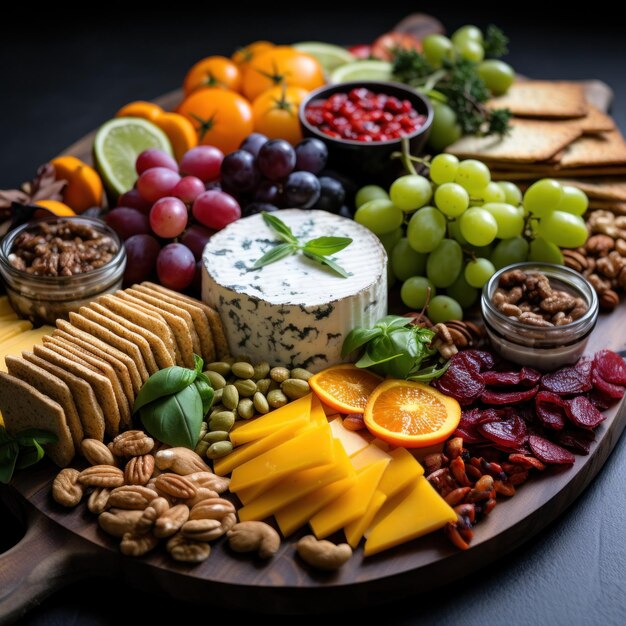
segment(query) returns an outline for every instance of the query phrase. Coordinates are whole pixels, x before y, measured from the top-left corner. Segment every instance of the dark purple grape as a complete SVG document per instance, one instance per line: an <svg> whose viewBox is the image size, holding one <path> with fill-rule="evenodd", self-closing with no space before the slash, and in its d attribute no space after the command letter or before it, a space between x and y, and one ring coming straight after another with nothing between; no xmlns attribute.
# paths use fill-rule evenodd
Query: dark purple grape
<svg viewBox="0 0 626 626"><path fill-rule="evenodd" d="M319 177L320 186L321 184L320 196L313 208L330 212L337 213L344 203L346 194L342 184L337 180L327 176Z"/></svg>
<svg viewBox="0 0 626 626"><path fill-rule="evenodd" d="M223 185L234 189L239 192L244 192L252 190L258 184L260 177L258 171L255 166L255 159L253 155L244 150L237 150L224 157L221 167L221 178Z"/></svg>
<svg viewBox="0 0 626 626"><path fill-rule="evenodd" d="M269 203L279 206L282 202L282 186L276 182L264 179L258 185L254 194L254 201Z"/></svg>
<svg viewBox="0 0 626 626"><path fill-rule="evenodd" d="M205 184L205 190L210 190L212 189L221 190L222 188L221 182L219 180L217 181L212 181L208 183Z"/></svg>
<svg viewBox="0 0 626 626"><path fill-rule="evenodd" d="M295 148L296 158L296 162L295 171L307 171L317 175L325 167L328 157L328 153L327 146L321 140L314 138L306 138L297 144Z"/></svg>
<svg viewBox="0 0 626 626"><path fill-rule="evenodd" d="M190 249L194 255L196 261L200 260L205 246L215 231L209 229L202 226L196 225L194 224L187 229L180 238L180 242L182 243Z"/></svg>
<svg viewBox="0 0 626 626"><path fill-rule="evenodd" d="M296 161L296 157L294 149L287 141L280 139L274 139L266 142L260 150L256 162L257 166L263 176L271 180L276 181L286 178L294 169Z"/></svg>
<svg viewBox="0 0 626 626"><path fill-rule="evenodd" d="M154 275L156 264L156 260L161 249L159 243L153 236L146 234L139 234L129 237L124 243L127 257L127 261L124 276L124 285L130 285L142 282L149 279Z"/></svg>
<svg viewBox="0 0 626 626"><path fill-rule="evenodd" d="M243 212L243 216L245 217L263 212L272 212L277 211L280 209L273 204L261 202L253 202L245 207Z"/></svg>
<svg viewBox="0 0 626 626"><path fill-rule="evenodd" d="M320 195L321 186L319 181L315 175L309 172L302 171L298 171L290 174L284 186L284 201L286 207L291 207L307 209L312 207L317 201Z"/></svg>
<svg viewBox="0 0 626 626"><path fill-rule="evenodd" d="M334 170L327 169L321 172L318 176L327 176L339 181L342 185L345 191L346 196L345 201L346 205L350 206L354 204L354 200L357 190L357 186L354 181L350 178Z"/></svg>
<svg viewBox="0 0 626 626"><path fill-rule="evenodd" d="M351 219L353 219L353 213L351 209L347 206L343 205L338 212L339 215L346 218Z"/></svg>
<svg viewBox="0 0 626 626"><path fill-rule="evenodd" d="M142 212L134 208L119 207L110 211L105 217L105 221L119 236L123 241L134 235L141 234L148 234L151 232L149 218Z"/></svg>
<svg viewBox="0 0 626 626"><path fill-rule="evenodd" d="M240 149L250 153L255 157L257 157L262 146L268 141L268 137L260 133L252 133L248 135L240 145Z"/></svg>

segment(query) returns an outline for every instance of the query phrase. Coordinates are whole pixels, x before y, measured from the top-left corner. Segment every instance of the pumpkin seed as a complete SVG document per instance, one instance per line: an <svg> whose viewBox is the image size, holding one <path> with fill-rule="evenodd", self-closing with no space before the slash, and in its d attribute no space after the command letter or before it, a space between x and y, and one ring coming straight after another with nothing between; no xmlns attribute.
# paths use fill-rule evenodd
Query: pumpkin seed
<svg viewBox="0 0 626 626"><path fill-rule="evenodd" d="M211 362L206 368L206 372L208 376L208 372L215 372L219 374L224 377L229 376L231 369L231 364L225 361L218 362Z"/></svg>
<svg viewBox="0 0 626 626"><path fill-rule="evenodd" d="M290 378L281 383L281 389L283 392L289 399L294 400L302 397L310 392L310 387L308 382L304 380Z"/></svg>
<svg viewBox="0 0 626 626"><path fill-rule="evenodd" d="M270 369L270 365L266 362L261 362L254 366L254 371L253 378L256 380L264 379L268 376Z"/></svg>
<svg viewBox="0 0 626 626"><path fill-rule="evenodd" d="M220 441L212 444L209 448L206 454L207 458L212 459L216 459L221 458L229 454L233 449L233 444L229 441Z"/></svg>
<svg viewBox="0 0 626 626"><path fill-rule="evenodd" d="M222 411L212 416L209 420L209 429L212 431L230 431L234 425L235 419L235 415L233 411Z"/></svg>
<svg viewBox="0 0 626 626"><path fill-rule="evenodd" d="M258 413L265 414L269 412L269 405L267 400L265 396L261 392L257 391L253 397L253 401L254 407Z"/></svg>
<svg viewBox="0 0 626 626"><path fill-rule="evenodd" d="M291 378L296 379L307 381L311 378L313 374L307 370L303 368L294 368L291 372Z"/></svg>
<svg viewBox="0 0 626 626"><path fill-rule="evenodd" d="M254 380L250 379L241 379L236 381L235 381L234 385L237 389L240 397L251 397L255 393L257 389L257 385Z"/></svg>
<svg viewBox="0 0 626 626"><path fill-rule="evenodd" d="M256 384L257 386L257 392L259 392L264 395L265 395L269 392L270 384L274 381L270 381L272 380L268 378L263 378L259 380L258 380Z"/></svg>
<svg viewBox="0 0 626 626"><path fill-rule="evenodd" d="M247 379L251 378L254 374L254 370L253 366L249 363L240 361L233 364L231 370L232 374L237 377L243 379Z"/></svg>
<svg viewBox="0 0 626 626"><path fill-rule="evenodd" d="M284 367L275 367L270 370L269 374L271 379L277 383L281 383L289 378L289 370Z"/></svg>
<svg viewBox="0 0 626 626"><path fill-rule="evenodd" d="M222 403L226 408L231 410L235 410L238 404L239 400L239 393L237 388L234 385L230 384L223 387L222 399Z"/></svg>
<svg viewBox="0 0 626 626"><path fill-rule="evenodd" d="M222 389L226 385L226 381L223 375L215 371L207 370L205 373L209 379L210 383L214 390Z"/></svg>
<svg viewBox="0 0 626 626"><path fill-rule="evenodd" d="M243 419L250 419L254 416L255 412L255 408L253 402L250 398L244 398L239 401L237 409L238 415Z"/></svg>
<svg viewBox="0 0 626 626"><path fill-rule="evenodd" d="M275 408L279 408L286 405L290 401L281 389L274 389L268 393L267 397L267 401L270 407Z"/></svg>
<svg viewBox="0 0 626 626"><path fill-rule="evenodd" d="M206 433L202 440L203 442L207 443L207 447L216 442L228 440L229 435L227 431L221 431L217 430Z"/></svg>

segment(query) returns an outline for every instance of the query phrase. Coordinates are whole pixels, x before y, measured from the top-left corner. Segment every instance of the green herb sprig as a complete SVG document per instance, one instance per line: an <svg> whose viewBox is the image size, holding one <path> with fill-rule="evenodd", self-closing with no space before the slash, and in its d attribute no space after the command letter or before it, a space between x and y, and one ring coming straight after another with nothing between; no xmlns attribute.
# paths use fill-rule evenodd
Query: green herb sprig
<svg viewBox="0 0 626 626"><path fill-rule="evenodd" d="M203 419L213 404L214 391L207 376L202 371L204 363L200 357L194 354L195 369L191 369L175 366L163 369L151 375L141 388L135 401L132 413L138 413L145 430L161 442L174 446L180 446L194 449L197 443Z"/></svg>
<svg viewBox="0 0 626 626"><path fill-rule="evenodd" d="M0 483L9 484L15 469L22 469L35 464L41 460L45 454L42 444L55 443L58 439L56 434L43 429L29 429L23 430L14 435L10 435L5 428L0 426Z"/></svg>
<svg viewBox="0 0 626 626"><path fill-rule="evenodd" d="M277 244L254 263L253 269L258 269L300 251L307 257L321 265L324 265L346 279L350 274L329 256L342 250L352 243L352 238L324 236L312 239L302 244L294 234L290 227L279 218L269 212L263 212L262 215L265 222L284 243Z"/></svg>

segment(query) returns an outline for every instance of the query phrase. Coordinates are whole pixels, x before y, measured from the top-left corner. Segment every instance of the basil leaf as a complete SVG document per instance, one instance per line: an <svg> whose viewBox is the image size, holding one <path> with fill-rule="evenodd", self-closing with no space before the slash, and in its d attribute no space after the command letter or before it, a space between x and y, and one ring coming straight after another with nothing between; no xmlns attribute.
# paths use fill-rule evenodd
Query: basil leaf
<svg viewBox="0 0 626 626"><path fill-rule="evenodd" d="M8 484L12 478L19 451L19 445L12 441L0 446L0 483Z"/></svg>
<svg viewBox="0 0 626 626"><path fill-rule="evenodd" d="M377 322L375 326L383 329L384 330L391 330L395 328L399 328L407 326L411 323L411 318L402 316L387 315Z"/></svg>
<svg viewBox="0 0 626 626"><path fill-rule="evenodd" d="M161 370L151 375L141 388L137 396L133 409L133 413L135 413L148 404L162 397L177 393L195 381L197 375L196 371L178 366L172 366Z"/></svg>
<svg viewBox="0 0 626 626"><path fill-rule="evenodd" d="M55 433L41 429L27 429L16 434L15 439L20 445L27 446L32 446L36 443L44 444L49 443L55 443L59 440Z"/></svg>
<svg viewBox="0 0 626 626"><path fill-rule="evenodd" d="M194 353L193 355L194 363L194 367L196 374L197 375L201 373L203 369L204 363L203 359L201 357Z"/></svg>
<svg viewBox="0 0 626 626"><path fill-rule="evenodd" d="M280 218L268 212L263 211L262 214L263 219L268 226L282 239L287 243L298 244L298 240L293 233L290 227L285 224Z"/></svg>
<svg viewBox="0 0 626 626"><path fill-rule="evenodd" d="M352 243L353 239L344 237L337 237L323 236L307 241L304 246L303 250L312 252L324 256L334 254L342 250Z"/></svg>
<svg viewBox="0 0 626 626"><path fill-rule="evenodd" d="M442 367L438 368L436 364L420 370L414 373L407 377L407 379L419 382L428 382L434 379L438 378L448 369L450 361L447 361Z"/></svg>
<svg viewBox="0 0 626 626"><path fill-rule="evenodd" d="M304 255L322 265L326 265L335 272L344 278L351 276L347 271L331 259L320 255L305 249L303 251Z"/></svg>
<svg viewBox="0 0 626 626"><path fill-rule="evenodd" d="M252 269L258 269L264 266L275 262L290 255L297 250L297 245L292 243L283 243L275 246L255 262Z"/></svg>
<svg viewBox="0 0 626 626"><path fill-rule="evenodd" d="M397 354L375 360L366 352L355 364L356 367L363 368L367 368L386 363L402 355Z"/></svg>
<svg viewBox="0 0 626 626"><path fill-rule="evenodd" d="M174 447L181 446L193 449L197 443L204 414L201 397L195 385L189 385L176 393L168 397L158 399L140 408L140 417L143 425L150 434L159 440Z"/></svg>
<svg viewBox="0 0 626 626"><path fill-rule="evenodd" d="M213 403L214 395L214 391L211 385L206 380L201 378L197 378L194 382L194 384L201 398L202 404L203 417L207 414L211 407Z"/></svg>
<svg viewBox="0 0 626 626"><path fill-rule="evenodd" d="M343 344L341 354L342 358L344 358L351 353L382 333L381 328L375 328L369 329L360 327L356 327L348 334Z"/></svg>
<svg viewBox="0 0 626 626"><path fill-rule="evenodd" d="M17 457L15 468L18 469L22 469L34 465L42 459L45 453L43 449L36 440L33 439L31 446L21 449Z"/></svg>

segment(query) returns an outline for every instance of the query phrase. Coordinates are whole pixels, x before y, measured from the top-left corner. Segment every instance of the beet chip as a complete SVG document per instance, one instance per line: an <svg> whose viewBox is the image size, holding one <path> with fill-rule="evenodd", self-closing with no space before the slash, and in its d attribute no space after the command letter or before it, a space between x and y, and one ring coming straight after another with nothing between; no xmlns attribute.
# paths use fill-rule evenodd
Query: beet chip
<svg viewBox="0 0 626 626"><path fill-rule="evenodd" d="M612 406L616 401L595 389L588 393L588 397L592 404L601 411L605 410Z"/></svg>
<svg viewBox="0 0 626 626"><path fill-rule="evenodd" d="M582 428L593 429L597 427L601 422L605 420L607 416L598 410L586 396L579 396L566 402L565 410L567 415L574 424Z"/></svg>
<svg viewBox="0 0 626 626"><path fill-rule="evenodd" d="M595 440L595 435L593 431L580 429L569 429L559 433L557 437L557 442L561 445L579 454L588 455L590 450L591 445Z"/></svg>
<svg viewBox="0 0 626 626"><path fill-rule="evenodd" d="M541 378L541 374L534 369L523 367L520 371L516 372L512 371L507 372L489 371L482 373L483 379L486 385L501 386L511 386L522 385L528 387L536 385Z"/></svg>
<svg viewBox="0 0 626 626"><path fill-rule="evenodd" d="M509 419L498 422L483 423L478 426L478 431L485 437L499 446L506 448L519 448L523 446L526 438L527 432L526 425L522 418L514 415Z"/></svg>
<svg viewBox="0 0 626 626"><path fill-rule="evenodd" d="M582 357L574 366L580 375L587 384L591 385L591 374L593 366L594 359L591 357Z"/></svg>
<svg viewBox="0 0 626 626"><path fill-rule="evenodd" d="M443 375L435 381L434 386L443 393L456 399L460 405L465 406L472 404L481 395L484 390L484 383L480 373L481 361L474 356L467 353L476 353L480 351L467 351L458 353L451 358L449 367Z"/></svg>
<svg viewBox="0 0 626 626"><path fill-rule="evenodd" d="M470 361L477 367L478 371L482 371L491 370L495 364L494 358L490 352L471 349L469 350L465 350L455 356L461 356L468 361Z"/></svg>
<svg viewBox="0 0 626 626"><path fill-rule="evenodd" d="M566 367L545 375L541 378L541 385L543 389L559 395L571 395L584 393L592 388L591 383L585 373L574 367Z"/></svg>
<svg viewBox="0 0 626 626"><path fill-rule="evenodd" d="M601 376L597 369L594 368L592 372L592 379L593 387L603 395L613 399L619 399L623 397L624 393L624 387L610 383Z"/></svg>
<svg viewBox="0 0 626 626"><path fill-rule="evenodd" d="M478 408L467 410L463 410L460 422L454 434L455 437L462 437L465 444L466 443L475 444L484 442L485 438L478 432L477 427L483 412L482 410Z"/></svg>
<svg viewBox="0 0 626 626"><path fill-rule="evenodd" d="M509 407L499 409L491 408L481 409L481 413L477 423L480 424L492 422L497 421L501 421L512 418L514 415L513 409Z"/></svg>
<svg viewBox="0 0 626 626"><path fill-rule="evenodd" d="M541 462L548 464L573 464L575 460L574 455L564 448L538 435L530 435L528 442L533 453Z"/></svg>
<svg viewBox="0 0 626 626"><path fill-rule="evenodd" d="M523 391L505 392L490 390L485 390L481 397L481 401L490 405L510 405L519 404L531 400L537 393L540 387L536 386L534 387Z"/></svg>
<svg viewBox="0 0 626 626"><path fill-rule="evenodd" d="M626 364L622 358L616 353L610 350L601 350L594 355L593 369L607 382L619 385L626 386Z"/></svg>
<svg viewBox="0 0 626 626"><path fill-rule="evenodd" d="M564 410L566 403L561 397L551 392L541 391L535 397L535 407L537 416L544 427L554 430L562 430L566 424L566 416Z"/></svg>

